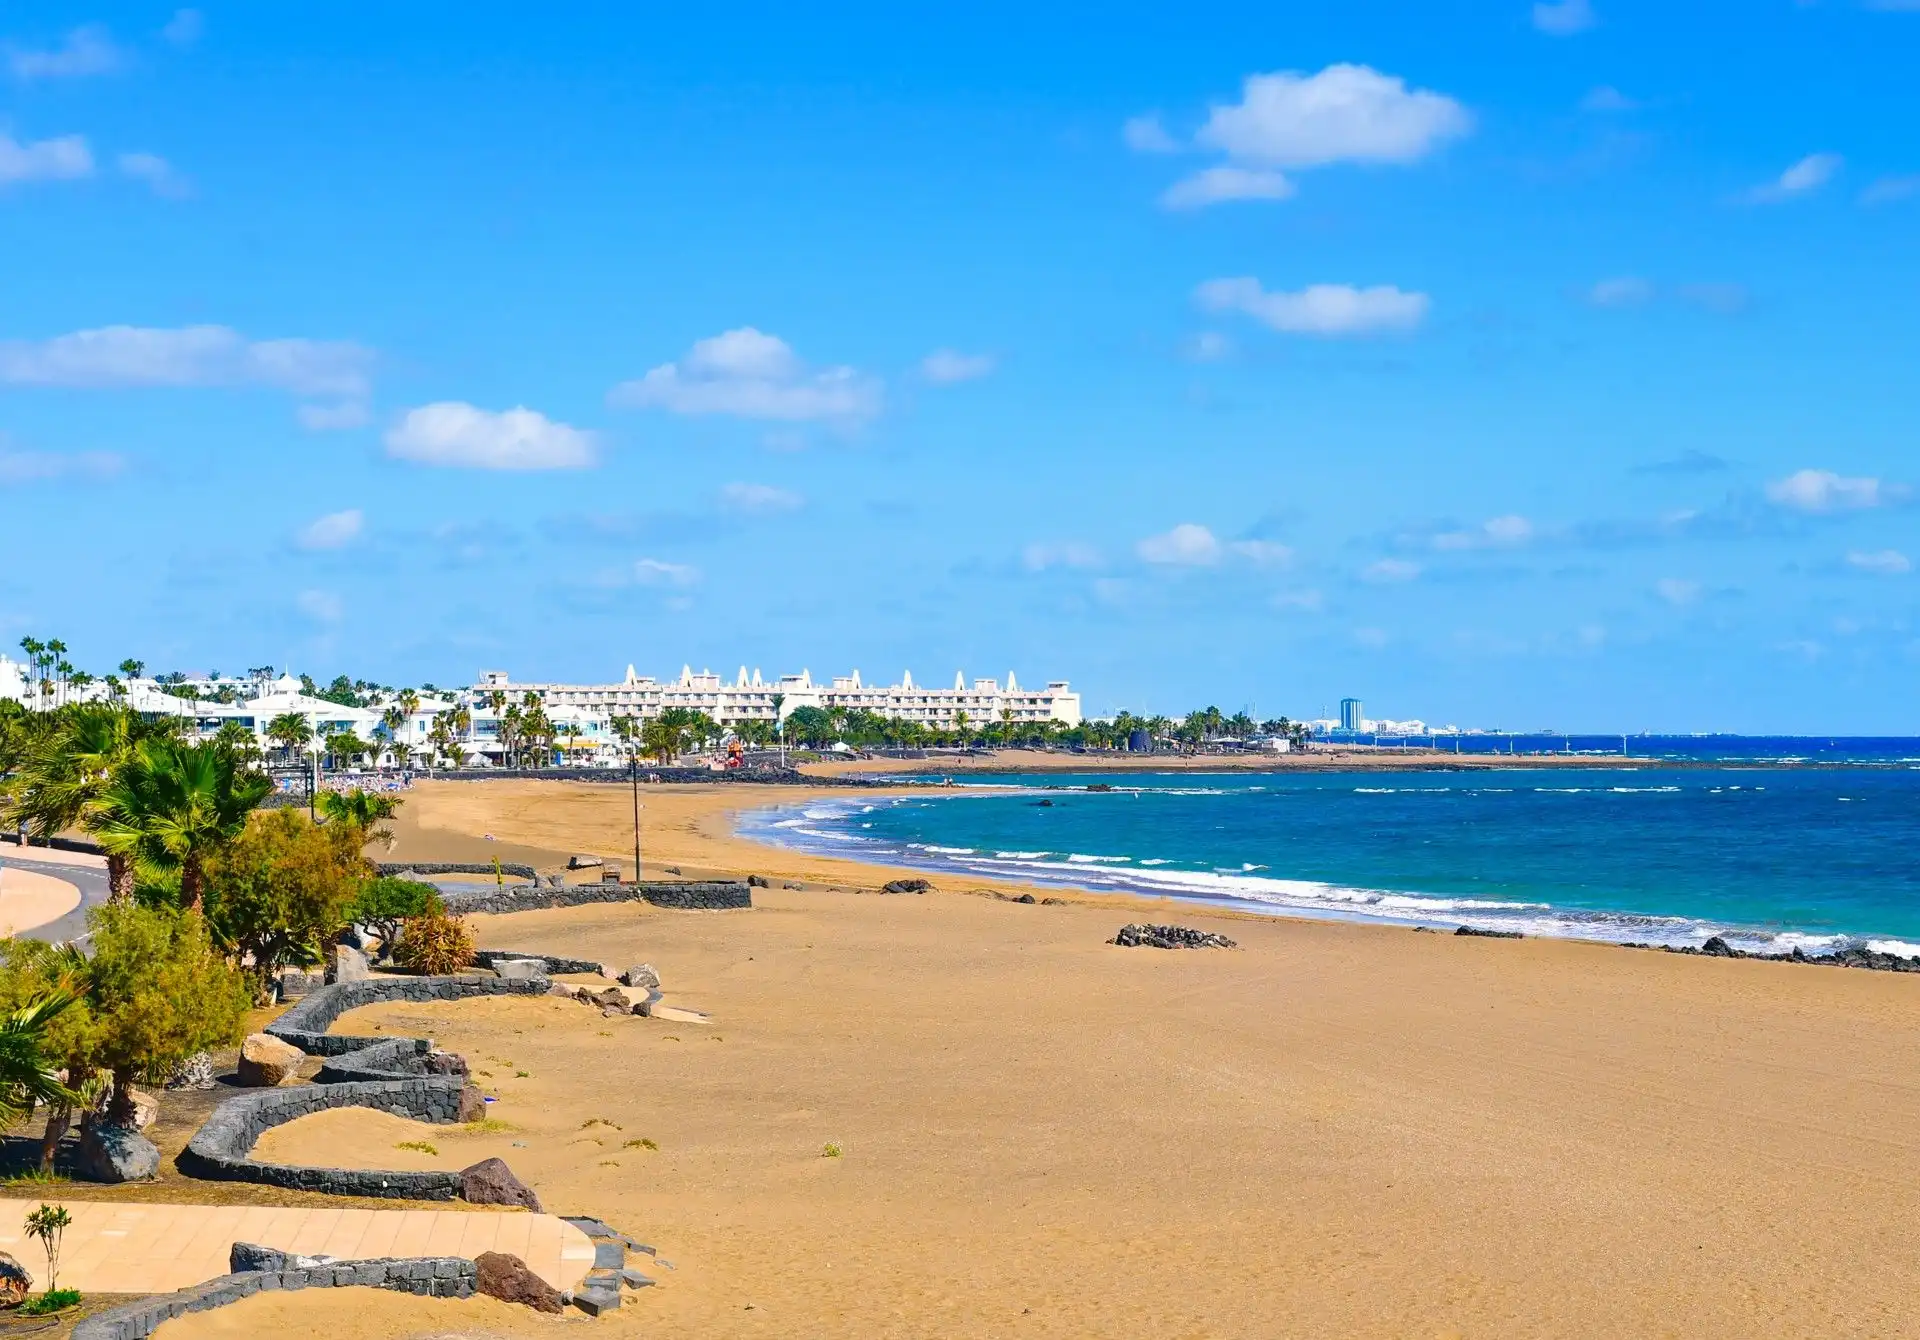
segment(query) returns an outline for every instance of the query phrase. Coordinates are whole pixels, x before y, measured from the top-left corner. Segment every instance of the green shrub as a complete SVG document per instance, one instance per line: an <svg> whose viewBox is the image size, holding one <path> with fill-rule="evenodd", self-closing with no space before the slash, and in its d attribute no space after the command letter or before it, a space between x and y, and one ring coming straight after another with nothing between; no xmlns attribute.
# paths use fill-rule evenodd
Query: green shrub
<svg viewBox="0 0 1920 1340"><path fill-rule="evenodd" d="M57 1312L77 1305L83 1300L80 1291L73 1289L48 1290L37 1298L30 1299L19 1307L18 1312L22 1315L43 1315Z"/></svg>
<svg viewBox="0 0 1920 1340"><path fill-rule="evenodd" d="M390 876L381 876L363 882L346 911L349 924L370 926L381 939L383 953L390 958L401 935L402 924L415 918L445 912L437 889L432 884Z"/></svg>
<svg viewBox="0 0 1920 1340"><path fill-rule="evenodd" d="M417 917L406 922L393 956L400 966L425 975L448 975L473 964L475 948L472 930L464 919L440 911Z"/></svg>
<svg viewBox="0 0 1920 1340"><path fill-rule="evenodd" d="M263 983L283 966L310 966L321 961L330 945L349 922L348 908L359 893L368 870L357 837L346 825L314 825L295 809L277 809L256 814L242 833L207 864L206 907L209 924L219 944L238 960L249 961L257 980Z"/></svg>

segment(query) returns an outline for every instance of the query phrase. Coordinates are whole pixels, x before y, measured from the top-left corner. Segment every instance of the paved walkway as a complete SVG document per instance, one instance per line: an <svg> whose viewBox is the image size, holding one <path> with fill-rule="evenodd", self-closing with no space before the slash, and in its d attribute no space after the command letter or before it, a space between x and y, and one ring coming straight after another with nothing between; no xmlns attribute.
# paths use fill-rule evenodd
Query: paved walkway
<svg viewBox="0 0 1920 1340"><path fill-rule="evenodd" d="M76 939L86 933L85 911L107 901L108 887L102 857L42 848L22 849L9 841L0 841L0 867L57 880L77 891L77 904L54 912L49 920L37 924L25 915L10 917L0 910L0 923L7 923L15 933L26 933L37 939L54 942Z"/></svg>
<svg viewBox="0 0 1920 1340"><path fill-rule="evenodd" d="M59 1284L89 1292L140 1294L172 1291L227 1273L230 1245L243 1241L306 1254L327 1254L344 1259L444 1255L472 1257L489 1250L518 1255L536 1273L559 1289L577 1288L593 1264L594 1248L584 1232L554 1216L525 1213L182 1205L65 1200L72 1223L63 1236ZM46 1261L41 1245L24 1232L24 1218L41 1200L0 1200L0 1250L10 1253L35 1276L36 1288L44 1288Z"/></svg>

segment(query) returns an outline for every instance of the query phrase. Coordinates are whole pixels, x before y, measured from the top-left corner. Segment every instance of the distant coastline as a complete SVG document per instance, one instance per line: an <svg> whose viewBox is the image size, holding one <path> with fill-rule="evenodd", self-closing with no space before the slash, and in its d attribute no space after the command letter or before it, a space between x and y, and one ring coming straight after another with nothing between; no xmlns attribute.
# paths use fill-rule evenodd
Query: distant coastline
<svg viewBox="0 0 1920 1340"><path fill-rule="evenodd" d="M1277 754L1078 753L1062 750L1012 749L906 757L882 755L799 765L802 773L823 779L863 776L1085 773L1231 773L1476 771L1539 768L1735 768L1920 767L1920 740L1889 738L1861 742L1881 747L1874 751L1837 748L1824 755L1701 754L1694 757L1650 754L1562 753L1456 753L1450 750L1359 747L1318 748L1308 752ZM1704 737L1702 745L1742 737ZM1757 737L1770 741L1789 737Z"/></svg>

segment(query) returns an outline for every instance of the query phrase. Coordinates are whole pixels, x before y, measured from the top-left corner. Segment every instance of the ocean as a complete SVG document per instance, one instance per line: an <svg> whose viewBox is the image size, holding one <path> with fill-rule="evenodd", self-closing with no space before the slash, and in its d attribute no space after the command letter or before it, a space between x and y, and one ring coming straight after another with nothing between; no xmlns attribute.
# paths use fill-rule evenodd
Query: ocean
<svg viewBox="0 0 1920 1340"><path fill-rule="evenodd" d="M1894 763L1878 766L1580 767L1391 772L969 776L964 786L896 797L849 795L755 812L742 818L743 835L822 854L919 868L952 878L979 875L1105 891L1156 894L1290 914L1624 942L1695 945L1716 934L1745 951L1821 953L1849 945L1920 956L1920 767Z"/></svg>

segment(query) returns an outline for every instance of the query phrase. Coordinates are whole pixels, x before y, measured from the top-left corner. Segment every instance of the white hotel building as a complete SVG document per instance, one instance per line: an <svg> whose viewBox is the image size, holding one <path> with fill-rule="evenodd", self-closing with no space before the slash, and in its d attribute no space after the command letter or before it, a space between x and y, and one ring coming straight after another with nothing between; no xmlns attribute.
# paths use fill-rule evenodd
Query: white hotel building
<svg viewBox="0 0 1920 1340"><path fill-rule="evenodd" d="M781 720L800 707L863 709L881 716L950 728L962 711L971 725L983 725L1008 719L1016 722L1053 721L1072 727L1082 723L1080 696L1064 681L1052 681L1040 690L1022 688L1010 672L1004 686L994 679L975 679L970 687L958 672L950 689L917 685L908 671L897 685L866 684L858 671L825 684L815 682L807 671L769 681L742 666L732 684L708 670L696 674L686 666L677 680L666 682L639 676L630 665L622 682L602 685L515 682L505 671L484 672L469 694L475 705L487 703L489 695L498 691L517 703L529 691L539 694L548 712L571 707L593 715L655 717L669 708L697 709L724 726L751 720L775 720L777 695Z"/></svg>

